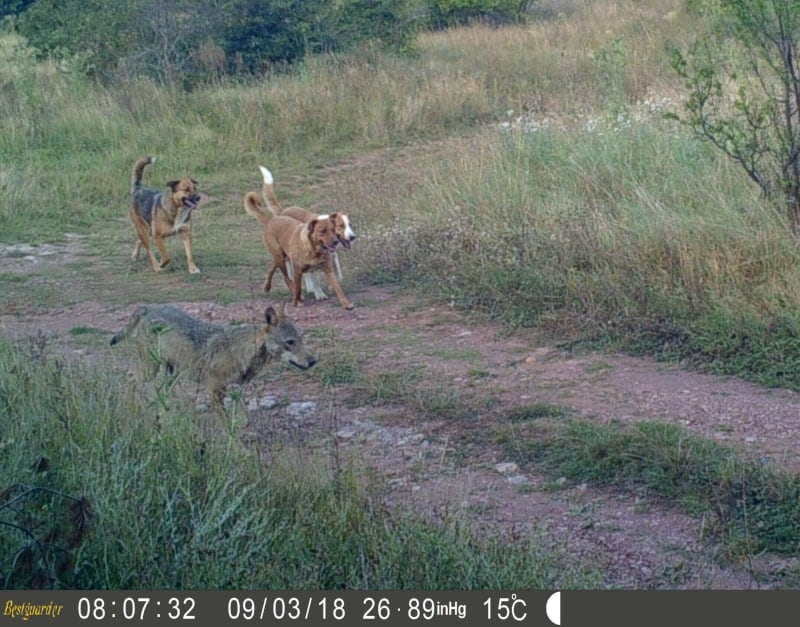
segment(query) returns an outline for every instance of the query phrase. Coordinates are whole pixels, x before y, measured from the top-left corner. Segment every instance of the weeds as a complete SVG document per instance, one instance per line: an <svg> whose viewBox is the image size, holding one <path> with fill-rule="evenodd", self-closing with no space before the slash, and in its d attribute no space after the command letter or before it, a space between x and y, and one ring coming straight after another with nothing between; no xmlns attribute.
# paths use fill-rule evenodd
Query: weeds
<svg viewBox="0 0 800 627"><path fill-rule="evenodd" d="M129 394L112 369L95 370L76 364L57 363L43 353L32 362L31 353L0 343L0 465L4 470L0 496L0 574L7 586L143 589L255 588L262 589L486 589L583 587L596 579L589 569L561 566L557 555L545 552L531 539L514 544L477 535L455 517L435 526L413 516L387 512L376 487L364 484L359 466L341 456L335 467L326 466L323 450L315 458L283 450L267 468L239 443L239 434L197 428L205 418L176 404L152 410Z"/></svg>
<svg viewBox="0 0 800 627"><path fill-rule="evenodd" d="M758 463L744 460L740 452L707 439L692 435L680 427L662 422L643 422L628 426L620 424L599 425L573 420L558 425L534 426L538 423L511 428L499 436L510 452L523 462L545 468L552 477L564 477L576 483L588 482L627 489L642 488L682 504L690 513L706 518L705 529L722 540L737 557L767 551L793 555L800 549L800 481L796 475L775 470Z"/></svg>

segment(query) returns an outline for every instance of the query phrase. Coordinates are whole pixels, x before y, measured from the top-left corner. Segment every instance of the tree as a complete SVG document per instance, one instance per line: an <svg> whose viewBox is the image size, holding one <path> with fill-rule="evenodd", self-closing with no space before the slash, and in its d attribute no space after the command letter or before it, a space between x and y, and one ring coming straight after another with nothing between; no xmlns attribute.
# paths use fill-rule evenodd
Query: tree
<svg viewBox="0 0 800 627"><path fill-rule="evenodd" d="M674 116L690 127L696 135L712 144L741 166L768 199L784 210L795 235L800 235L800 56L800 0L712 0L704 5L715 23L712 32L695 42L686 55L677 49L673 53L673 66L688 88L689 95L685 105L685 117Z"/></svg>
<svg viewBox="0 0 800 627"><path fill-rule="evenodd" d="M417 22L411 18L420 0L187 0L40 0L26 4L24 0L1 0L0 9L19 11L14 20L17 30L44 56L69 59L81 64L88 74L111 81L121 76L147 75L167 84L190 87L229 72L258 74L271 65L297 62L310 54L353 50L365 42L379 41L385 47L403 49L415 33Z"/></svg>
<svg viewBox="0 0 800 627"><path fill-rule="evenodd" d="M465 24L473 20L482 20L494 23L502 23L522 19L533 3L533 0L427 0L430 24L435 28L443 28L456 25Z"/></svg>
<svg viewBox="0 0 800 627"><path fill-rule="evenodd" d="M32 4L34 0L0 0L0 18L7 16L13 16L23 12Z"/></svg>

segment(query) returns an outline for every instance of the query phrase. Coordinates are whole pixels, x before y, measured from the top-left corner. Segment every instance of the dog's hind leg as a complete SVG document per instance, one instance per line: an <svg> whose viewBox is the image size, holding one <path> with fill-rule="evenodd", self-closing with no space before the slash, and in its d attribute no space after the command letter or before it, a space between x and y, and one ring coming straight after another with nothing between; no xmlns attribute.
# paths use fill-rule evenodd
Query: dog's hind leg
<svg viewBox="0 0 800 627"><path fill-rule="evenodd" d="M156 260L150 248L150 235L151 229L150 225L139 217L135 215L135 211L131 210L131 220L138 239L130 259L137 261L142 248L146 251L150 264L154 271L160 270Z"/></svg>
<svg viewBox="0 0 800 627"><path fill-rule="evenodd" d="M268 293L271 289L272 283L272 279L276 269L277 269L277 264L273 262L267 273L265 280L263 284L263 291Z"/></svg>

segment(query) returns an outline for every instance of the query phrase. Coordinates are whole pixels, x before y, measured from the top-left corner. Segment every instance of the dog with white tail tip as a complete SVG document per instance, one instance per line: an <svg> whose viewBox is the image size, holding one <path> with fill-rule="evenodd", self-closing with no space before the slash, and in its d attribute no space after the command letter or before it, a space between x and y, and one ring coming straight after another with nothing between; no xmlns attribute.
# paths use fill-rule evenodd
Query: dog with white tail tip
<svg viewBox="0 0 800 627"><path fill-rule="evenodd" d="M264 225L263 236L264 243L273 260L262 288L266 293L270 291L275 270L280 270L287 286L293 295L293 305L298 306L303 302L302 287L303 278L315 270L321 269L325 274L342 307L349 310L355 307L344 294L334 270L334 256L339 245L349 248L355 237L347 217L340 213L326 214L314 214L297 207L284 208L274 193L272 174L263 167L264 183L262 190L264 200L263 204L256 192L248 192L244 199L244 207L247 213L255 217Z"/></svg>

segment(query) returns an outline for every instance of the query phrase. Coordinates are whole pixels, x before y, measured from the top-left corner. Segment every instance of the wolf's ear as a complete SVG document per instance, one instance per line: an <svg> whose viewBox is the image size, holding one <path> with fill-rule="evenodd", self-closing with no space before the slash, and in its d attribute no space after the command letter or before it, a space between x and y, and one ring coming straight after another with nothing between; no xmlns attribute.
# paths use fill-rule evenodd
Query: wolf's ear
<svg viewBox="0 0 800 627"><path fill-rule="evenodd" d="M281 321L285 315L286 302L282 302L279 310L277 313L272 306L268 307L265 313L265 319L267 323L272 326L277 326Z"/></svg>
<svg viewBox="0 0 800 627"><path fill-rule="evenodd" d="M169 187L174 191L179 182L179 180L171 180L173 181L169 181L166 183L167 187Z"/></svg>

